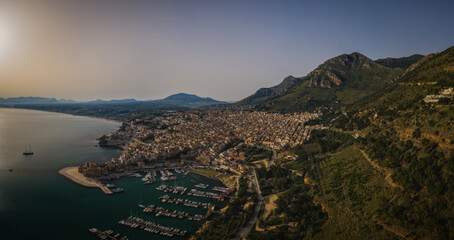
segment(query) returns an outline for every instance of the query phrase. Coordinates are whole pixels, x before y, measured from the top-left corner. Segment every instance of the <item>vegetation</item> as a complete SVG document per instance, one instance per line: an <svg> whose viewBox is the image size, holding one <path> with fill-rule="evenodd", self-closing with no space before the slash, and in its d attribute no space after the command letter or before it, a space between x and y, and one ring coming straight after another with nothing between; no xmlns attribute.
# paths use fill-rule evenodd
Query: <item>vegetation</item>
<svg viewBox="0 0 454 240"><path fill-rule="evenodd" d="M261 191L263 196L269 195L273 193L277 193L281 192L290 188L294 182L294 181L290 175L291 172L287 169L283 168L279 166L273 165L267 171L266 167L261 167L256 169L257 178L258 178Z"/></svg>
<svg viewBox="0 0 454 240"><path fill-rule="evenodd" d="M424 56L419 54L415 54L407 57L397 58L391 58L379 59L375 61L375 62L387 67L396 68L400 68L405 69L409 67L424 57Z"/></svg>
<svg viewBox="0 0 454 240"><path fill-rule="evenodd" d="M278 199L276 200L277 208L270 217L261 223L261 227L275 226L279 226L276 230L263 232L253 231L249 234L248 239L302 239L307 236L312 236L320 231L320 227L327 221L327 214L321 210L321 206L314 205L313 201L313 197L309 192L311 188L307 185L297 185L291 187L289 190L279 195Z"/></svg>
<svg viewBox="0 0 454 240"><path fill-rule="evenodd" d="M361 131L363 137L358 138L357 144L379 168L389 177L387 181L392 187L392 192L386 193L383 189L374 193L377 199L368 204L375 206L370 212L379 225L396 236L416 238L437 239L450 239L454 237L454 223L452 219L454 212L452 205L454 201L453 195L454 183L454 144L454 110L453 101L447 98L437 103L426 103L422 101L425 96L431 94L439 94L443 90L449 87L454 87L454 47L440 53L427 56L411 67L399 80L374 94L370 97L345 108L345 116L338 116L334 121L335 127L348 131L356 129Z"/></svg>
<svg viewBox="0 0 454 240"><path fill-rule="evenodd" d="M254 146L250 146L246 147L241 151L245 152L245 156L247 157L248 162L252 162L263 159L267 158L271 158L272 154L273 154L272 151L261 148Z"/></svg>
<svg viewBox="0 0 454 240"><path fill-rule="evenodd" d="M288 76L279 84L270 88L262 88L258 90L252 95L234 104L239 105L254 105L259 104L270 98L280 95L301 81L301 79L300 78L296 78L292 76Z"/></svg>
<svg viewBox="0 0 454 240"><path fill-rule="evenodd" d="M370 95L388 85L404 71L398 68L389 68L376 63L364 56L358 53L354 53L349 55L342 55L331 59L325 62L312 72L302 79L304 80L288 90L285 94L278 96L263 103L259 109L277 112L309 111L328 106L332 108L338 109L345 105L351 104L362 98Z"/></svg>
<svg viewBox="0 0 454 240"><path fill-rule="evenodd" d="M228 203L227 209L224 213L215 217L205 229L201 232L194 235L194 239L213 240L219 240L232 238L241 227L252 215L254 208L254 204L249 205L245 210L244 206L246 203L251 201L256 202L256 196L255 192L248 192L248 180L244 177L239 178L239 186L237 196Z"/></svg>

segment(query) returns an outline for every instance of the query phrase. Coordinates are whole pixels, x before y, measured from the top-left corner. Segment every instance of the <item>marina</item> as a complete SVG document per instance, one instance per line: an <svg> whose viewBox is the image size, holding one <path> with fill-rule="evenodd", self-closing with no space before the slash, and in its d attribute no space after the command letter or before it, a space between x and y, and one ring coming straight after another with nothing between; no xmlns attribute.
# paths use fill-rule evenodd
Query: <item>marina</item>
<svg viewBox="0 0 454 240"><path fill-rule="evenodd" d="M125 226L136 229L138 228L151 233L154 233L169 237L177 236L181 236L181 237L185 236L187 232L186 230L182 230L171 227L166 227L159 224L157 224L151 221L147 221L143 219L136 217L131 216L124 220L120 220L118 223L124 226Z"/></svg>

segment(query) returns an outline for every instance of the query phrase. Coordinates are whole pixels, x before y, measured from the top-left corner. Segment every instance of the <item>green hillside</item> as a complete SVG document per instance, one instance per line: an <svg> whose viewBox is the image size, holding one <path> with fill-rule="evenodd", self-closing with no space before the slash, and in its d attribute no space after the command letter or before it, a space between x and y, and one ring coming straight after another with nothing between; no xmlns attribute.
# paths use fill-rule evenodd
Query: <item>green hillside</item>
<svg viewBox="0 0 454 240"><path fill-rule="evenodd" d="M389 58L379 59L375 60L375 62L387 67L396 68L400 68L405 69L409 67L424 57L424 56L419 54L415 54L407 57L397 58Z"/></svg>
<svg viewBox="0 0 454 240"><path fill-rule="evenodd" d="M287 112L312 110L321 106L330 106L339 107L345 105L351 104L383 88L389 84L401 74L403 73L403 69L386 67L379 64L357 52L348 55L346 54L330 59L303 78L302 82L290 89L284 94L263 103L259 108L263 110L278 112L282 111Z"/></svg>
<svg viewBox="0 0 454 240"><path fill-rule="evenodd" d="M393 181L398 191L391 196L384 198L377 213L379 218L393 226L403 229L407 237L434 239L452 239L454 235L454 194L454 95L449 93L449 88L454 88L454 47L440 53L427 56L411 67L401 79L368 98L361 101L347 109L347 116L343 115L335 120L334 125L346 131L358 129L362 136L358 140L357 146L369 156L372 161L389 174L389 179ZM436 95L438 99L431 102L424 102L426 95Z"/></svg>
<svg viewBox="0 0 454 240"><path fill-rule="evenodd" d="M284 93L290 88L294 86L300 82L301 80L300 78L296 78L292 76L288 76L279 84L270 88L261 88L258 90L252 95L242 100L235 103L237 105L256 105L261 103L269 99L280 95Z"/></svg>
<svg viewBox="0 0 454 240"><path fill-rule="evenodd" d="M449 90L454 87L454 47L443 52L426 56L408 68L398 79L366 97L342 107L342 111L325 115L322 121L330 129L313 131L311 140L299 146L277 154L276 164L293 172L284 179L300 189L306 200L302 202L305 214L290 215L294 204L299 204L299 194L292 198L288 196L293 188L274 188L271 195L267 197L266 206L259 218L258 225L250 234L248 239L454 239L454 94ZM330 96L326 92L341 86L352 78L330 88L316 87L308 87L315 83L321 84L325 80L322 76L314 80L309 79L289 91L307 91L303 94L323 94L318 98L324 100ZM281 104L284 98L291 104L291 96L285 95L273 100ZM306 207L307 201L312 201L315 208ZM269 180L277 184L283 180L276 178ZM293 101L300 101L302 97L296 98L293 94ZM275 210L265 210L274 204ZM338 94L343 92L334 90L333 94ZM296 155L296 159L284 157ZM282 210L288 205L290 210ZM347 69L363 69L351 67ZM431 99L426 96L435 95ZM275 199L272 205L270 199Z"/></svg>

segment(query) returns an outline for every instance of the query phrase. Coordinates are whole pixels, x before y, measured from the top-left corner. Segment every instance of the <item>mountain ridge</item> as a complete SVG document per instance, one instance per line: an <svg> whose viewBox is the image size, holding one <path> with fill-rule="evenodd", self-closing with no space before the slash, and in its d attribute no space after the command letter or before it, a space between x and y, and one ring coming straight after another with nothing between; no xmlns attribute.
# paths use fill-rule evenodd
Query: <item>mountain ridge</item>
<svg viewBox="0 0 454 240"><path fill-rule="evenodd" d="M398 68L392 68L380 65L364 55L358 52L354 52L350 54L344 54L328 59L304 77L301 78L302 80L283 94L267 100L257 107L258 109L277 112L310 111L322 106L339 107L350 104L379 90L392 82L402 74L405 70Z"/></svg>
<svg viewBox="0 0 454 240"><path fill-rule="evenodd" d="M235 103L237 105L256 105L261 103L266 100L277 96L282 94L292 87L297 84L301 81L301 78L297 78L292 76L293 75L289 75L280 83L279 84L269 88L261 88L251 95Z"/></svg>

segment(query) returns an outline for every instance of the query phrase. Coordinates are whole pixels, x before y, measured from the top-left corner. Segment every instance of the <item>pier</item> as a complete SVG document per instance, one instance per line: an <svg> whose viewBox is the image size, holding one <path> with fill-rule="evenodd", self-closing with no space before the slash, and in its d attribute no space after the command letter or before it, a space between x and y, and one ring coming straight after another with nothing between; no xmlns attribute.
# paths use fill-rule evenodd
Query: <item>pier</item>
<svg viewBox="0 0 454 240"><path fill-rule="evenodd" d="M186 218L190 220L192 220L199 221L203 219L203 215L191 215L188 213L181 211L176 211L171 212L168 210L164 208L160 207L156 207L153 205L146 206L142 205L139 205L139 207L143 208L143 212L148 213L156 213L156 216L163 216L175 218L179 218L181 219Z"/></svg>
<svg viewBox="0 0 454 240"><path fill-rule="evenodd" d="M105 194L110 195L114 193L106 186L104 185L101 185L100 188Z"/></svg>
<svg viewBox="0 0 454 240"><path fill-rule="evenodd" d="M153 233L159 234L164 236L173 237L174 235L179 236L183 236L187 233L185 231L171 227L166 227L155 223L150 221L146 221L140 218L131 216L128 219L119 221L118 223L124 226L125 226L136 229L138 228L148 232Z"/></svg>
<svg viewBox="0 0 454 240"><path fill-rule="evenodd" d="M161 185L155 189L162 191L166 193L171 193L183 195L185 194L190 196L201 197L210 198L215 199L220 201L224 201L224 199L227 195L224 193L219 194L208 192L206 192L200 191L196 189L192 189L188 192L188 188L178 186L176 187L164 185Z"/></svg>
<svg viewBox="0 0 454 240"><path fill-rule="evenodd" d="M187 199L175 198L171 198L169 195L165 195L158 198L164 203L169 203L178 205L181 204L185 206L196 208L201 207L205 208L205 209L209 208L214 205L210 203L204 203L195 201L191 201Z"/></svg>
<svg viewBox="0 0 454 240"><path fill-rule="evenodd" d="M105 240L127 240L129 239L125 236L121 237L120 234L116 234L111 230L109 230L101 231L95 228L90 228L89 231L94 234L100 239Z"/></svg>

